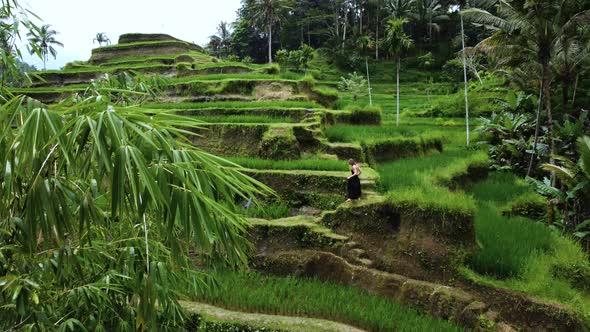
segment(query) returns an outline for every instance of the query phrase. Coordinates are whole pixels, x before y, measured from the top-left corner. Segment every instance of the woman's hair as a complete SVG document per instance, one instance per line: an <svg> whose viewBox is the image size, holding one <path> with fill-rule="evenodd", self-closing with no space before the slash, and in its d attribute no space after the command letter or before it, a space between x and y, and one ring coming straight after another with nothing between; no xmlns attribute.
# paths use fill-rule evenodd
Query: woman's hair
<svg viewBox="0 0 590 332"><path fill-rule="evenodd" d="M349 159L348 161L349 165L353 165L356 164L356 163L354 159Z"/></svg>

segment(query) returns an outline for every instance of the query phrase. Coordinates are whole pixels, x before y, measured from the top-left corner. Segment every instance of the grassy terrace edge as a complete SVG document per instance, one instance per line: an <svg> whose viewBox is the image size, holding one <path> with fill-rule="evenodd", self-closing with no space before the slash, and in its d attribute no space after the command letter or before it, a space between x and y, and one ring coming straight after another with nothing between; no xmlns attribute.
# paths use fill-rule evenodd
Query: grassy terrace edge
<svg viewBox="0 0 590 332"><path fill-rule="evenodd" d="M462 329L451 323L420 314L418 311L390 300L377 297L357 288L327 283L312 279L301 279L290 277L263 276L257 273L244 273L225 271L219 271L212 274L218 283L219 287L209 289L193 300L200 301L227 308L236 310L285 315L314 317L336 321L371 330L404 331L462 331Z"/></svg>

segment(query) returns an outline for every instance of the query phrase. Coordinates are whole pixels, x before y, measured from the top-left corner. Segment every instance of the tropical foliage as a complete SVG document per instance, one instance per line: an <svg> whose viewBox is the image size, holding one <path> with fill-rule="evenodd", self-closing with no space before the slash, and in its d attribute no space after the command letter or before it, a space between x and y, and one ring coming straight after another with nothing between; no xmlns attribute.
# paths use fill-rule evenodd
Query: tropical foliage
<svg viewBox="0 0 590 332"><path fill-rule="evenodd" d="M45 24L38 29L32 30L27 33L27 37L29 37L29 41L31 46L29 50L31 54L37 53L42 57L44 64L44 71L46 68L46 63L49 53L54 59L57 58L57 51L54 46L54 45L62 47L64 46L61 42L56 39L57 31L51 28L51 24Z"/></svg>
<svg viewBox="0 0 590 332"><path fill-rule="evenodd" d="M93 43L96 42L100 43L99 44L99 46L102 46L103 42L106 45L110 45L111 43L111 42L107 35L103 32L98 32L100 33L96 33L96 35L94 39L93 38Z"/></svg>

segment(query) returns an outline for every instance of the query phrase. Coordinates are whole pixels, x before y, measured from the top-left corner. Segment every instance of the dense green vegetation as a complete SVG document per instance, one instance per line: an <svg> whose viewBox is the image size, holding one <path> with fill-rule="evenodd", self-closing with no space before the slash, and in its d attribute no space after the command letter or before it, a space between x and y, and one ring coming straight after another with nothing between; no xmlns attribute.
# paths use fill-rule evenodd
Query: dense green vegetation
<svg viewBox="0 0 590 332"><path fill-rule="evenodd" d="M484 329L504 321L518 329L538 326L525 309L508 307L494 295L538 298L565 305L548 309L547 323L580 315L590 327L590 115L590 61L589 0L507 2L242 0L235 23L221 22L205 49L164 35L124 34L122 43L113 45L103 32L95 34L99 47L89 61L70 62L63 70L43 70L30 83L16 31L26 30L28 51L44 60L61 45L49 24L40 24L14 0L3 0L0 24L0 276L0 328L8 330L185 330L190 322L177 299L201 301L240 311L324 318L370 330L391 331ZM377 278L372 274L408 273L444 288L459 287L501 314L476 316L474 324L428 308L425 302L451 308L450 299L433 299L433 292L410 294L402 306L369 281L368 291L317 280L267 275L266 266L247 272L250 263L280 252L283 244L289 254L327 250L361 271L354 278ZM379 208L392 209L408 239L394 244L404 255L393 259L370 251L388 236L398 236L394 227L370 234L381 220ZM361 162L362 201L345 203L346 176L350 176L349 157ZM340 282L338 266L327 271L299 265L295 269ZM458 226L464 226L465 234L441 234L429 228ZM455 246L454 240L464 235L467 246ZM430 268L441 268L445 273L430 273ZM262 238L247 243L253 233ZM451 322L423 315L449 318ZM111 56L124 50L124 57Z"/></svg>

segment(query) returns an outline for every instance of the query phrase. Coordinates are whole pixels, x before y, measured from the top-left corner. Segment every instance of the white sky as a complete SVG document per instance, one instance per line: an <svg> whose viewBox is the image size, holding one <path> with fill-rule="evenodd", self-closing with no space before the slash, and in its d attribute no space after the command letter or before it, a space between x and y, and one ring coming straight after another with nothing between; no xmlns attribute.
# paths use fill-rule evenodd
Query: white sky
<svg viewBox="0 0 590 332"><path fill-rule="evenodd" d="M20 0L21 5L31 10L42 19L45 24L51 24L53 29L59 32L56 39L64 44L64 48L57 46L57 61L50 56L47 65L47 69L58 69L68 62L76 60L88 60L91 54L91 49L99 46L91 42L98 32L105 32L113 44L117 43L119 35L126 33L165 33L186 41L202 45L208 41L208 37L216 33L216 27L220 21L234 22L236 13L240 6L240 0L99 0L95 1L83 0ZM34 65L39 69L43 69L43 62L39 58L31 56L23 50L23 54L27 63Z"/></svg>

